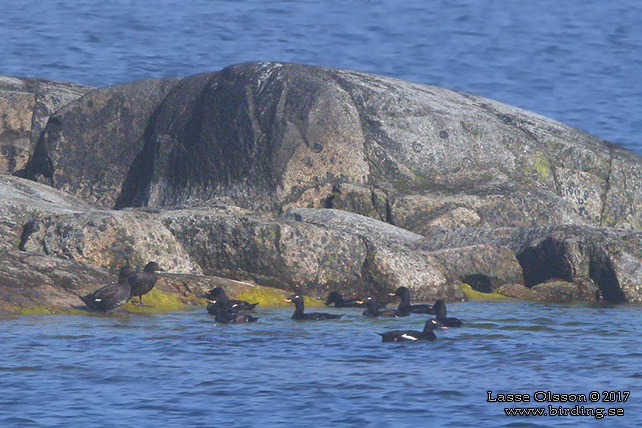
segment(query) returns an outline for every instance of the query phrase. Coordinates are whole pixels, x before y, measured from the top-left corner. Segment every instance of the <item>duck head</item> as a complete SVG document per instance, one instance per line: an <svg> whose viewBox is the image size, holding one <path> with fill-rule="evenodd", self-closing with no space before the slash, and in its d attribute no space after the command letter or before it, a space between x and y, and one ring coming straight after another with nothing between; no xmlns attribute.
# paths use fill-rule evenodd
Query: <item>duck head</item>
<svg viewBox="0 0 642 428"><path fill-rule="evenodd" d="M324 304L326 305L330 305L332 303L339 303L344 300L341 295L338 292L334 291L330 293L329 294Z"/></svg>
<svg viewBox="0 0 642 428"><path fill-rule="evenodd" d="M425 334L434 330L442 327L442 325L438 320L434 319L430 319L426 321L423 332Z"/></svg>
<svg viewBox="0 0 642 428"><path fill-rule="evenodd" d="M303 297L298 294L293 294L287 298L283 300L290 303L294 303L297 311L302 312L303 312L304 308L304 302Z"/></svg>
<svg viewBox="0 0 642 428"><path fill-rule="evenodd" d="M165 271L155 262L153 261L149 261L151 262L147 263L143 270L143 271L148 273L152 273L156 271Z"/></svg>

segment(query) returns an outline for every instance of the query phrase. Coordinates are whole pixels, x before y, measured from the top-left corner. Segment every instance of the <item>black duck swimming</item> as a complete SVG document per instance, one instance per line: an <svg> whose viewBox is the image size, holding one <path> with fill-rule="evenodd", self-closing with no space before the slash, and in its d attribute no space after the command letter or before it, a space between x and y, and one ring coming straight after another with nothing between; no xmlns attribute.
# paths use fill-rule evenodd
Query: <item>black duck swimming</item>
<svg viewBox="0 0 642 428"><path fill-rule="evenodd" d="M283 299L287 302L294 303L295 305L295 310L292 316L292 319L297 320L322 320L339 319L342 315L315 312L309 313L304 313L304 302L303 297L297 294L292 294L289 298Z"/></svg>
<svg viewBox="0 0 642 428"><path fill-rule="evenodd" d="M401 313L416 313L431 314L435 314L433 306L428 304L424 304L412 305L410 297L410 290L406 287L402 286L397 288L395 292L388 295L393 296L397 296L401 298L401 301L399 305L397 310Z"/></svg>
<svg viewBox="0 0 642 428"><path fill-rule="evenodd" d="M437 321L446 327L460 327L463 325L462 321L457 318L453 317L447 317L447 311L445 302L442 300L437 300L433 306L434 306Z"/></svg>
<svg viewBox="0 0 642 428"><path fill-rule="evenodd" d="M378 333L382 338L382 342L387 342L432 341L436 340L436 336L434 332L435 329L441 327L440 323L434 319L430 319L426 321L423 331L409 330L401 330Z"/></svg>
<svg viewBox="0 0 642 428"><path fill-rule="evenodd" d="M204 297L209 300L218 300L223 298L227 299L229 306L236 305L237 309L243 311L247 311L252 310L260 303L250 303L246 301L241 300L229 299L222 287L217 287L205 293Z"/></svg>

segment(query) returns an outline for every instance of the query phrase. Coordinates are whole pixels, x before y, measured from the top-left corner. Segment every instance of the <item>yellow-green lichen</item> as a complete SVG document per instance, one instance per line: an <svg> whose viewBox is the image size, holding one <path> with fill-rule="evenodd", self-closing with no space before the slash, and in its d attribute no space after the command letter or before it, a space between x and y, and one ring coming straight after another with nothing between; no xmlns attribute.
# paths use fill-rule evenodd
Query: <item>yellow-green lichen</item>
<svg viewBox="0 0 642 428"><path fill-rule="evenodd" d="M15 312L20 315L48 315L52 314L71 315L75 315L86 314L86 311L78 309L68 308L57 308L40 306L34 305L35 306L20 307L16 307Z"/></svg>
<svg viewBox="0 0 642 428"><path fill-rule="evenodd" d="M237 294L236 299L243 300L253 303L258 302L260 307L275 307L286 306L291 304L284 300L286 296L282 293L274 290L256 287L254 288L249 288ZM310 297L304 296L304 304L307 306L321 306L323 303L319 300Z"/></svg>
<svg viewBox="0 0 642 428"><path fill-rule="evenodd" d="M510 299L507 297L495 292L491 293L484 293L473 289L470 285L466 284L461 284L460 287L466 295L470 300L497 300Z"/></svg>
<svg viewBox="0 0 642 428"><path fill-rule="evenodd" d="M543 157L539 156L535 156L534 158L533 156L533 162L536 170L539 175L544 178L548 177L548 176L550 172L550 165L549 160Z"/></svg>
<svg viewBox="0 0 642 428"><path fill-rule="evenodd" d="M253 288L249 288L244 291L237 294L236 298L240 300L244 300L250 303L259 303L259 307L271 307L284 306L290 304L284 301L284 295L276 291L263 288L255 287Z"/></svg>
<svg viewBox="0 0 642 428"><path fill-rule="evenodd" d="M143 302L145 306L140 306L134 305L131 300L122 307L128 312L137 313L164 313L180 311L188 309L191 307L179 299L175 294L167 293L158 289L154 289L143 296ZM134 297L134 301L138 304L138 297Z"/></svg>

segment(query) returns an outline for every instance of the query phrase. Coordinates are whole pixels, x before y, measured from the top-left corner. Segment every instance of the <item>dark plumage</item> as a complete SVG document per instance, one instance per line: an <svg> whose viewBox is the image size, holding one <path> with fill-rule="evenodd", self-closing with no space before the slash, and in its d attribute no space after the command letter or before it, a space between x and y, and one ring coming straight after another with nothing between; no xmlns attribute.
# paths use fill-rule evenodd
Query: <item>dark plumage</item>
<svg viewBox="0 0 642 428"><path fill-rule="evenodd" d="M292 316L292 319L297 320L321 320L338 319L343 315L338 315L326 313L320 313L316 312L308 313L304 313L304 302L303 297L296 294L292 294L289 298L283 299L287 302L294 303L295 305L295 310Z"/></svg>
<svg viewBox="0 0 642 428"><path fill-rule="evenodd" d="M394 342L417 341L425 340L430 341L437 340L433 330L441 326L438 321L434 319L428 319L426 322L422 332L414 330L407 330L391 331L382 333L378 333L382 338L382 342Z"/></svg>
<svg viewBox="0 0 642 428"><path fill-rule="evenodd" d="M363 299L351 299L345 300L341 294L333 290L328 296L326 300L325 305L329 305L333 303L335 307L339 308L346 307L365 307L366 305ZM382 308L386 306L387 302L377 302L378 307Z"/></svg>
<svg viewBox="0 0 642 428"><path fill-rule="evenodd" d="M156 271L164 271L156 262L150 261L144 268L142 272L135 272L129 276L129 283L131 287L131 297L139 296L139 306L143 306L142 295L149 293L155 285L157 278Z"/></svg>
<svg viewBox="0 0 642 428"><path fill-rule="evenodd" d="M406 287L402 286L397 288L396 292L388 294L391 296L397 296L401 298L401 301L399 305L397 310L401 313L414 313L435 314L434 309L432 305L424 304L412 305L410 302L410 290Z"/></svg>
<svg viewBox="0 0 642 428"><path fill-rule="evenodd" d="M326 300L325 305L329 305L334 303L334 306L339 308L344 307L360 307L363 305L354 299L345 300L341 294L333 290L328 296Z"/></svg>
<svg viewBox="0 0 642 428"><path fill-rule="evenodd" d="M243 312L239 312L237 305L232 304L225 295L217 300L211 300L207 307L207 312L215 316L215 320L220 323L227 324L232 323L236 324L241 323L248 323L255 322L259 319Z"/></svg>
<svg viewBox="0 0 642 428"><path fill-rule="evenodd" d="M377 301L374 297L368 297L365 301L361 302L368 308L363 312L363 316L374 318L381 317L401 317L406 316L410 314L410 312L400 312L395 309L382 309Z"/></svg>
<svg viewBox="0 0 642 428"><path fill-rule="evenodd" d="M130 298L131 288L128 281L129 274L132 273L128 270L128 266L123 266L120 271L117 284L113 284L105 286L85 296L81 297L82 301L91 309L102 312L106 312L114 309L122 305Z"/></svg>
<svg viewBox="0 0 642 428"><path fill-rule="evenodd" d="M247 301L239 300L229 299L225 292L223 288L217 287L205 293L204 297L210 300L218 300L224 298L228 300L229 306L236 305L237 309L243 311L247 311L252 310L260 303L248 303Z"/></svg>
<svg viewBox="0 0 642 428"><path fill-rule="evenodd" d="M445 327L461 327L463 322L458 319L453 317L446 317L447 312L446 305L443 300L437 300L434 305L436 316L437 321Z"/></svg>

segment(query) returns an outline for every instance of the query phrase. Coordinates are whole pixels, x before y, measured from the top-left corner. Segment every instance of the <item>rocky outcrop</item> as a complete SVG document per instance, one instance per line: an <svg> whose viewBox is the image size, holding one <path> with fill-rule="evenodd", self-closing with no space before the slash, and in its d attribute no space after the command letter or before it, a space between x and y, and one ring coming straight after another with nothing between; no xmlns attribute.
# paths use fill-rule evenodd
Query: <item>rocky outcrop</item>
<svg viewBox="0 0 642 428"><path fill-rule="evenodd" d="M0 250L0 314L84 313L87 309L79 297L106 285L115 283L117 279L117 272L79 262L56 257L11 250L7 251ZM217 277L183 274L161 274L150 299L145 300L154 307L142 309L128 304L121 309L130 312L161 312L184 309L206 303L201 298L207 290L217 287L224 287L232 298L241 297L248 298L265 306L283 305L284 291Z"/></svg>
<svg viewBox="0 0 642 428"><path fill-rule="evenodd" d="M135 265L143 265L150 260L157 261L164 269L178 273L201 273L200 267L193 262L171 233L151 213L143 211L113 211L96 209L71 196L43 184L0 174L0 219L0 231L3 237L0 241L0 249L17 249L37 254L57 256L62 258L109 269L116 269L127 261Z"/></svg>
<svg viewBox="0 0 642 428"><path fill-rule="evenodd" d="M94 90L53 113L21 175L41 183L0 175L0 251L21 256L53 258L112 271L127 260L136 265L153 259L173 273L217 275L322 297L334 288L349 294L383 294L401 285L411 288L415 299L463 299L462 282L479 291L512 293L543 301L592 300L598 296L608 301L642 301L642 245L642 157L556 122L491 100L424 85L350 71L279 63L250 63L180 79L147 80ZM11 112L11 129L26 129L27 120ZM14 101L15 111L33 109L27 99Z"/></svg>
<svg viewBox="0 0 642 428"><path fill-rule="evenodd" d="M260 211L280 212L290 207L338 208L378 218L420 233L434 226L485 226L489 227L567 224L637 228L641 226L642 161L639 156L552 120L490 100L423 85L350 71L277 63L252 63L162 83L163 90L148 88L154 82L138 82L138 87L115 87L103 92L121 91L128 109L105 109L103 103L89 103L86 97L69 106L67 111L82 111L82 127L74 114L57 114L34 158L32 173L53 177L54 185L93 202L98 198L86 189L109 190L112 203L117 180L78 166L74 158L69 169L61 153L87 153L85 140L91 140L90 149L103 153L112 146L111 164L127 179L117 199L117 206L171 207L218 202ZM109 124L118 123L124 110L140 123L146 123L145 132L133 125L131 135L117 138ZM141 136L145 147L135 160L113 158L124 150ZM68 138L57 130L93 129L91 138ZM50 159L51 170L38 160Z"/></svg>
<svg viewBox="0 0 642 428"><path fill-rule="evenodd" d="M465 299L465 295L455 283L447 281L436 265L422 255L410 252L407 245L421 236L370 218L335 210L292 210L283 217L271 218L220 212L188 210L173 210L162 213L163 222L207 274L254 281L258 284L276 287L315 296L324 296L334 290L343 290L362 295L384 296L399 286L409 286L417 299L434 300L438 298L453 300Z"/></svg>
<svg viewBox="0 0 642 428"><path fill-rule="evenodd" d="M90 92L75 102L57 111L50 119L23 174L27 178L34 179L40 177L51 185L101 208L113 208L128 174L140 173L131 164L143 146L143 135L151 117L159 104L179 79L152 79L99 89Z"/></svg>
<svg viewBox="0 0 642 428"><path fill-rule="evenodd" d="M599 289L595 283L591 280L578 281L573 283L557 279L552 279L529 288L520 284L507 284L502 286L497 290L499 294L509 297L525 300L554 303L566 303L584 301L600 301L602 298Z"/></svg>
<svg viewBox="0 0 642 428"><path fill-rule="evenodd" d="M596 283L603 299L614 302L642 302L642 232L613 229L565 225L563 226L508 228L462 228L452 229L434 228L420 241L416 242L416 250L432 251L476 245L488 245L506 247L514 252L523 270L524 284L529 288L552 279L559 279L577 284ZM581 295L593 295L590 291Z"/></svg>
<svg viewBox="0 0 642 428"><path fill-rule="evenodd" d="M45 126L50 115L64 105L76 99L93 88L76 84L37 79L0 76L0 173L14 173L24 168Z"/></svg>

